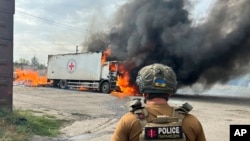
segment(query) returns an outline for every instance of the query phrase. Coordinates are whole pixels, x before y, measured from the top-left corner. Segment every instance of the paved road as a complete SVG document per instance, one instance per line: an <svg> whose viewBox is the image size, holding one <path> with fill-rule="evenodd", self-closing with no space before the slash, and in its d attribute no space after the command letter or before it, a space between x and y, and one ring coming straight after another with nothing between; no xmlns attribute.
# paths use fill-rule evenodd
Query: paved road
<svg viewBox="0 0 250 141"><path fill-rule="evenodd" d="M128 111L126 104L132 97L127 97L122 99L111 95L93 92L91 91L64 90L52 88L40 87L26 87L14 86L13 91L14 95L13 100L14 108L19 109L28 109L32 110L37 114L51 114L57 117L57 118L67 120L69 124L62 129L62 136L54 139L48 138L34 137L33 140L40 141L56 140L57 141L109 141L115 128L117 122L124 113ZM169 102L174 106L179 106L188 101L194 107L191 113L197 116L203 125L206 135L208 141L229 141L229 124L250 124L250 111L249 107L250 103L250 98L233 98L209 96L200 96L180 95L180 94L172 97Z"/></svg>

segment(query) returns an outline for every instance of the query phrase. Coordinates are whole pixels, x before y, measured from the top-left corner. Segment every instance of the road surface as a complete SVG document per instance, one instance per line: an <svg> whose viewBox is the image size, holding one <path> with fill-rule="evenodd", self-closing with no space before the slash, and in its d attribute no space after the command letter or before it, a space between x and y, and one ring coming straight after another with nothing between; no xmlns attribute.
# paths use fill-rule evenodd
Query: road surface
<svg viewBox="0 0 250 141"><path fill-rule="evenodd" d="M98 141L107 141L111 140L111 136L120 117L128 111L127 103L132 97L119 98L115 96L107 94L98 93L90 91L65 90L46 87L29 87L13 86L13 107L16 109L25 109L32 110L36 115L47 114L53 115L59 119L67 120L67 125L61 129L62 135L57 138L51 138L35 136L32 140L37 141ZM250 124L250 111L249 107L250 103L250 99L246 98L236 98L196 96L178 95L171 97L169 103L174 106L179 106L188 101L194 108L190 113L196 115L202 124L206 135L207 141L229 141L229 125L234 124Z"/></svg>

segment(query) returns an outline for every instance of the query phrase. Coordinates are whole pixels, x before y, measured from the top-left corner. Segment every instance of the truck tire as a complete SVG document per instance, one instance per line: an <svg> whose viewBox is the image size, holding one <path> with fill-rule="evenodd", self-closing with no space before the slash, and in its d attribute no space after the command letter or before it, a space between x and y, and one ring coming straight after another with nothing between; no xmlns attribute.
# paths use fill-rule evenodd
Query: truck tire
<svg viewBox="0 0 250 141"><path fill-rule="evenodd" d="M103 82L101 86L101 89L100 89L102 93L110 93L110 84L107 82Z"/></svg>
<svg viewBox="0 0 250 141"><path fill-rule="evenodd" d="M67 89L68 88L67 81L68 80L60 80L59 84L59 88L63 89Z"/></svg>

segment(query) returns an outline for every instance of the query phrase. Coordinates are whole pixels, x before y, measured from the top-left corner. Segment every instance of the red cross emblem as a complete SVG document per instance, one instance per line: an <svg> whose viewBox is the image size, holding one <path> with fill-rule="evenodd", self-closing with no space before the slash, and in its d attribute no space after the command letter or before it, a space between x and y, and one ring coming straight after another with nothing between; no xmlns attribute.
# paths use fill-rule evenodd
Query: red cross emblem
<svg viewBox="0 0 250 141"><path fill-rule="evenodd" d="M147 131L147 136L153 138L156 136L157 136L157 131L153 129L151 129Z"/></svg>
<svg viewBox="0 0 250 141"><path fill-rule="evenodd" d="M70 72L74 72L76 69L76 64L75 60L70 60L69 62L68 60L67 66L67 70Z"/></svg>

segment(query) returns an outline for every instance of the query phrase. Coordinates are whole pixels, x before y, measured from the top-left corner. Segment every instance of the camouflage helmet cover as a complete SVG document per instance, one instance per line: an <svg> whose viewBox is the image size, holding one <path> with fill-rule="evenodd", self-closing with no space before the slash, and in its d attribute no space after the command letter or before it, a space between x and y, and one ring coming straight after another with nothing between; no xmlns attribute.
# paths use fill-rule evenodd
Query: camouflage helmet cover
<svg viewBox="0 0 250 141"><path fill-rule="evenodd" d="M165 93L174 94L176 90L177 83L176 79L176 75L174 71L168 66L161 64L156 64L158 63L150 65L149 65L142 68L138 73L138 75L136 79L136 82L138 86L141 93Z"/></svg>

